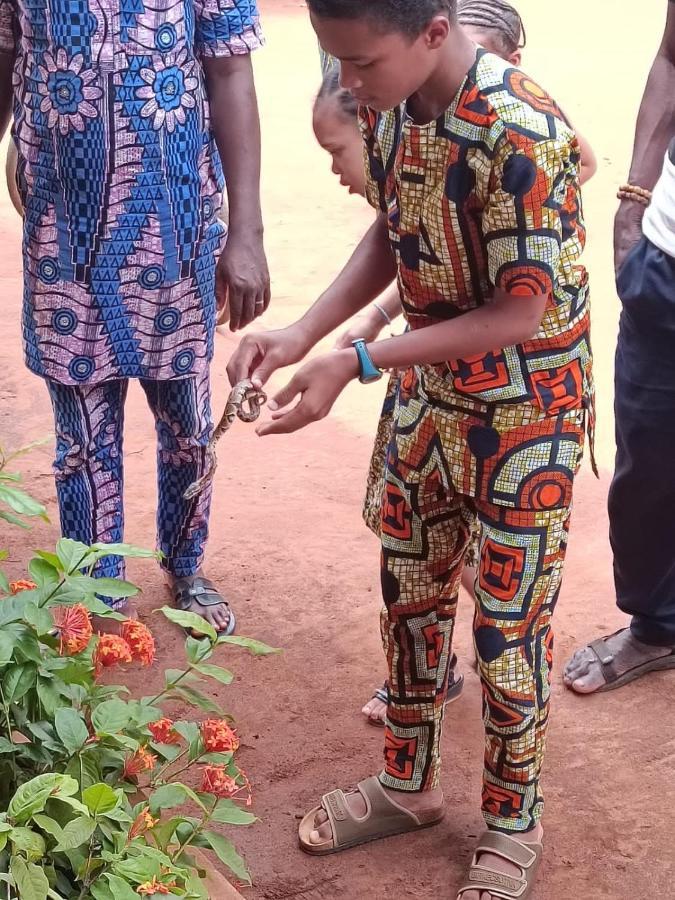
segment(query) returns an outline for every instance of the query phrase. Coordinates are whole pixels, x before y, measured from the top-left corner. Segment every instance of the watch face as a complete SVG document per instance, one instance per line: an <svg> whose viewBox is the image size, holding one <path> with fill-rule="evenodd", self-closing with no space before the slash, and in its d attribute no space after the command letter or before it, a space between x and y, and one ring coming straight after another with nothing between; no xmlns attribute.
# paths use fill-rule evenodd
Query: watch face
<svg viewBox="0 0 675 900"><path fill-rule="evenodd" d="M378 381L382 378L383 372L378 372L373 374L365 375L360 379L363 384L367 384L374 383Z"/></svg>

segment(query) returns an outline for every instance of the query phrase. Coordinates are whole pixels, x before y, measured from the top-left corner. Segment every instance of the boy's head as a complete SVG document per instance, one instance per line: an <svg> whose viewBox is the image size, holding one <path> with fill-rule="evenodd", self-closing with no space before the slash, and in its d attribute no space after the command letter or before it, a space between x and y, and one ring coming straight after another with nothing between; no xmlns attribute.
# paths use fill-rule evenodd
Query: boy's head
<svg viewBox="0 0 675 900"><path fill-rule="evenodd" d="M509 3L504 0L459 0L457 14L459 22L472 39L490 51L517 66L521 63L521 51L526 43L525 27L520 13Z"/></svg>
<svg viewBox="0 0 675 900"><path fill-rule="evenodd" d="M394 108L418 90L432 75L438 62L439 53L456 24L456 0L307 0L313 25L323 48L341 62L341 84L353 93L359 103L381 110Z"/></svg>

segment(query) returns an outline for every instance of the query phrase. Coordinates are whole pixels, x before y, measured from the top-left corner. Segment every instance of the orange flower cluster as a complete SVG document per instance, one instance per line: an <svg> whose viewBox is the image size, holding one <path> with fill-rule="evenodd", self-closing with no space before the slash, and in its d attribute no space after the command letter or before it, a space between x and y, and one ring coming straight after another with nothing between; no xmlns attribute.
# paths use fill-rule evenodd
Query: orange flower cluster
<svg viewBox="0 0 675 900"><path fill-rule="evenodd" d="M137 889L137 893L142 896L152 896L156 894L167 895L171 893L172 888L176 887L176 883L174 882L167 884L158 881L155 876L152 881L140 885Z"/></svg>
<svg viewBox="0 0 675 900"><path fill-rule="evenodd" d="M53 621L59 635L60 642L59 651L62 656L66 654L71 655L78 654L87 648L93 634L90 612L81 603L73 606L61 606L53 607L51 611Z"/></svg>
<svg viewBox="0 0 675 900"><path fill-rule="evenodd" d="M134 779L140 774L147 771L151 771L155 766L157 762L157 757L150 752L147 748L142 747L133 754L127 757L124 764L123 773L123 777L130 780Z"/></svg>
<svg viewBox="0 0 675 900"><path fill-rule="evenodd" d="M154 828L158 823L160 819L154 819L147 808L145 810L141 811L133 823L129 833L129 841L133 840L137 837Z"/></svg>
<svg viewBox="0 0 675 900"><path fill-rule="evenodd" d="M100 675L103 669L119 664L132 662L132 655L131 650L127 642L121 636L109 634L104 634L99 636L98 642L93 657L93 663L96 676Z"/></svg>
<svg viewBox="0 0 675 900"><path fill-rule="evenodd" d="M175 730L173 721L168 718L163 718L148 726L155 742L160 744L169 745L175 745L180 743L181 737L179 733Z"/></svg>
<svg viewBox="0 0 675 900"><path fill-rule="evenodd" d="M13 596L21 592L35 589L37 586L33 581L29 580L17 580L10 583L10 592Z"/></svg>
<svg viewBox="0 0 675 900"><path fill-rule="evenodd" d="M237 770L235 777L231 777L224 766L206 766L203 771L201 792L210 794L220 799L226 799L233 798L242 793L246 792L246 805L250 806L252 801L250 783L247 777L241 770ZM243 779L243 784L239 783L238 779Z"/></svg>
<svg viewBox="0 0 675 900"><path fill-rule="evenodd" d="M150 631L144 624L137 620L128 620L123 623L121 633L122 637L127 643L131 651L132 658L145 666L150 666L155 661L156 649L154 637Z"/></svg>
<svg viewBox="0 0 675 900"><path fill-rule="evenodd" d="M203 722L200 728L202 739L206 752L234 752L239 748L240 742L238 737L234 731L226 721L213 719Z"/></svg>

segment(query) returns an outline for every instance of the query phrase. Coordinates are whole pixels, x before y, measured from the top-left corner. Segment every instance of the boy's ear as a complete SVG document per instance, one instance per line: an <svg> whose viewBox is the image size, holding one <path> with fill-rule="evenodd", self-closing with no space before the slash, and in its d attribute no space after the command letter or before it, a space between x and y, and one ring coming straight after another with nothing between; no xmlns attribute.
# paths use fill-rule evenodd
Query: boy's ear
<svg viewBox="0 0 675 900"><path fill-rule="evenodd" d="M428 49L435 50L441 47L446 40L449 34L451 26L447 17L443 16L435 16L427 26L425 30L424 37Z"/></svg>

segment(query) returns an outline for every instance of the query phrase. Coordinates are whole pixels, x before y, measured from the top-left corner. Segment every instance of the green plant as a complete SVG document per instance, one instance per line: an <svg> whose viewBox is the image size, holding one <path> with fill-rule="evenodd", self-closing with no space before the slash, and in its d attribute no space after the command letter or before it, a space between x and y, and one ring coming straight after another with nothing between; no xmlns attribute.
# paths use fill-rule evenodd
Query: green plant
<svg viewBox="0 0 675 900"><path fill-rule="evenodd" d="M0 520L24 529L30 528L30 524L26 520L32 517L38 517L48 522L46 508L18 486L21 482L21 474L6 471L7 465L44 442L40 441L31 444L8 455L0 445ZM5 574L0 569L0 589L9 591L9 585ZM0 561L7 559L7 552L0 549Z"/></svg>

